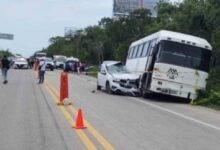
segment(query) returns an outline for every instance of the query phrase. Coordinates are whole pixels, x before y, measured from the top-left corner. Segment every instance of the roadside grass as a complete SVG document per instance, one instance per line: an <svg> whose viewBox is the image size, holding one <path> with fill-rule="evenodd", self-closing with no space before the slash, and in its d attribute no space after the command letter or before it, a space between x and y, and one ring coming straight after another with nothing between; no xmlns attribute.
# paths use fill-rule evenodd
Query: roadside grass
<svg viewBox="0 0 220 150"><path fill-rule="evenodd" d="M220 90L209 90L211 91L202 92L198 92L198 96L199 95L197 99L195 100L193 104L195 105L199 105L211 108L216 110L220 110Z"/></svg>
<svg viewBox="0 0 220 150"><path fill-rule="evenodd" d="M99 70L99 66L98 65L94 65L90 67L91 68L87 70L86 75L91 76L97 78L97 75Z"/></svg>
<svg viewBox="0 0 220 150"><path fill-rule="evenodd" d="M204 91L197 91L198 93L198 97L194 102L193 104L208 107L213 109L220 110L220 79L219 81L220 73L220 66L218 66L216 67L210 71L206 89L208 90Z"/></svg>

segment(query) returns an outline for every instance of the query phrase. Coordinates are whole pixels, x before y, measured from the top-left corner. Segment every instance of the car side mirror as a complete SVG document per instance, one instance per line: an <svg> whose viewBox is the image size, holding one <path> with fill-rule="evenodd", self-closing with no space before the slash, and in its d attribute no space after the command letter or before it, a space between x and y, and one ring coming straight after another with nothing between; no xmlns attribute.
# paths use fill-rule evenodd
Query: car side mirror
<svg viewBox="0 0 220 150"><path fill-rule="evenodd" d="M104 70L102 70L101 73L102 75L106 75L106 71Z"/></svg>

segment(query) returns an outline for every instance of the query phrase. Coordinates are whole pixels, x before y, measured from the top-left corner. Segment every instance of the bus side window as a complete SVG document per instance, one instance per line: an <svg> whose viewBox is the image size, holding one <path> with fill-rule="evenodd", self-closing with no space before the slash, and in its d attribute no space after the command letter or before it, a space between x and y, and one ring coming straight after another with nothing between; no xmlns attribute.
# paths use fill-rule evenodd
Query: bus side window
<svg viewBox="0 0 220 150"><path fill-rule="evenodd" d="M143 57L147 56L147 54L149 46L149 42L146 42L144 45L143 49L142 56Z"/></svg>
<svg viewBox="0 0 220 150"><path fill-rule="evenodd" d="M131 59L132 57L134 47L131 47L128 54L128 59Z"/></svg>
<svg viewBox="0 0 220 150"><path fill-rule="evenodd" d="M154 39L153 41L152 39L149 50L149 54L147 55L152 56L154 47L156 42L156 39Z"/></svg>
<svg viewBox="0 0 220 150"><path fill-rule="evenodd" d="M132 58L135 58L137 53L138 46L135 46L133 51Z"/></svg>
<svg viewBox="0 0 220 150"><path fill-rule="evenodd" d="M137 58L138 56L138 54L140 50L140 45L136 46L138 47L136 53L135 57L133 58Z"/></svg>
<svg viewBox="0 0 220 150"><path fill-rule="evenodd" d="M143 50L143 45L145 44L141 44L140 46L139 44L139 49L137 55L138 58L141 57Z"/></svg>

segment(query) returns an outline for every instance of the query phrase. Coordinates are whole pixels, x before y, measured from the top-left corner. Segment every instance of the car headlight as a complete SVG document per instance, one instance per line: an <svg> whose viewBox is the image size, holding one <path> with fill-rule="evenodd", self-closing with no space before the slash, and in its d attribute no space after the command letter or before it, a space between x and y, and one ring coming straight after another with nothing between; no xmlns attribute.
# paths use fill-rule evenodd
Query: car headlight
<svg viewBox="0 0 220 150"><path fill-rule="evenodd" d="M113 77L113 82L120 82L120 79L114 78Z"/></svg>

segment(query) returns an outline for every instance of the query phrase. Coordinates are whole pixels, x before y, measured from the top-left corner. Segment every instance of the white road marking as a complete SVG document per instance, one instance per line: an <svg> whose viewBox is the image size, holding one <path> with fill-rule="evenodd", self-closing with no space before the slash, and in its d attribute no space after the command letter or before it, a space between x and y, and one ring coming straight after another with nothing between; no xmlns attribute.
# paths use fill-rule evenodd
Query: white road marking
<svg viewBox="0 0 220 150"><path fill-rule="evenodd" d="M136 101L147 105L160 110L170 113L179 117L183 118L187 120L189 120L198 124L214 129L220 131L220 127L215 126L213 125L191 117L185 115L174 111L160 106L146 101L144 101L140 99L132 97L128 97L131 99ZM89 82L89 83L94 85L95 83L93 81ZM79 78L81 79L79 80L84 80L85 82L84 78L78 77Z"/></svg>
<svg viewBox="0 0 220 150"><path fill-rule="evenodd" d="M140 102L147 105L160 110L170 113L179 117L183 118L187 120L189 120L198 124L214 129L220 131L220 127L215 126L210 124L197 119L193 118L177 112L171 110L157 105L153 104L149 102L145 101L142 100L137 98L131 97L131 99L136 101L139 102Z"/></svg>

